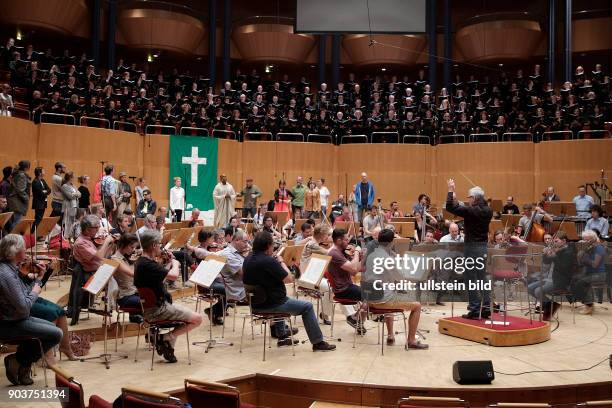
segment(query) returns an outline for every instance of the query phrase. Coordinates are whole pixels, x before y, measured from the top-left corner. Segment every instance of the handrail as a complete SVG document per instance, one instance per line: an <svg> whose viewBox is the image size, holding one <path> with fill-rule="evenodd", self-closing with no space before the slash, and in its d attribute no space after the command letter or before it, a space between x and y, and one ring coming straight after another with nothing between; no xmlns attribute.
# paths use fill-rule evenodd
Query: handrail
<svg viewBox="0 0 612 408"><path fill-rule="evenodd" d="M502 141L505 141L507 136L508 137L508 141L512 142L512 136L527 136L530 142L531 141L533 140L533 134L529 132L504 132L502 136Z"/></svg>
<svg viewBox="0 0 612 408"><path fill-rule="evenodd" d="M246 141L251 139L247 138L250 136L248 135L254 135L265 136L269 138L268 142L269 141L273 141L273 136L271 132L246 132L244 136L244 140Z"/></svg>
<svg viewBox="0 0 612 408"><path fill-rule="evenodd" d="M276 140L279 141L299 141L304 142L304 136L302 133L298 133L279 132L276 136ZM282 140L282 136L283 137L288 135L289 139L293 138L298 139L302 139L300 140Z"/></svg>
<svg viewBox="0 0 612 408"><path fill-rule="evenodd" d="M145 129L145 134L156 134L148 131L150 130L148 129L159 129L163 131L163 129L170 129L171 131L170 135L171 134L175 134L176 130L177 129L173 126L165 125L147 125Z"/></svg>
<svg viewBox="0 0 612 408"><path fill-rule="evenodd" d="M499 140L497 133L473 133L469 135L469 142L475 142L475 140L477 137L486 136L491 137L491 142L498 142Z"/></svg>
<svg viewBox="0 0 612 408"><path fill-rule="evenodd" d="M346 135L342 136L340 140L340 144L345 144L345 138L346 139L350 141L347 143L346 144L361 143L368 143L368 136L364 134L359 134L361 135ZM363 140L363 142L355 142L352 140Z"/></svg>
<svg viewBox="0 0 612 408"><path fill-rule="evenodd" d="M332 139L333 140L331 135L317 134L308 134L307 137L307 142L322 143L332 143ZM312 141L313 138L323 140L328 140L323 142L321 141Z"/></svg>
<svg viewBox="0 0 612 408"><path fill-rule="evenodd" d="M54 122L44 122L44 118L48 117L51 118L56 117L54 118L71 119L73 123L60 123L63 124L68 124L75 125L76 123L76 119L74 115L46 112L42 112L40 116L40 119L41 123L52 123Z"/></svg>
<svg viewBox="0 0 612 408"><path fill-rule="evenodd" d="M137 132L138 127L137 124L133 123L134 122L117 121L113 121L113 130L117 130L117 124L122 125L130 127L133 127L133 132ZM122 129L125 131L130 131L128 130Z"/></svg>
<svg viewBox="0 0 612 408"><path fill-rule="evenodd" d="M395 143L399 143L399 132L386 132L382 131L384 132L373 132L371 133L370 142L373 143L374 143L374 138L375 136L379 136L390 135L395 137Z"/></svg>
<svg viewBox="0 0 612 408"><path fill-rule="evenodd" d="M583 135L588 134L594 135L592 134L599 135L604 135L603 139L604 138L610 138L610 132L607 130L580 130L577 135L577 139L584 139L584 137L580 137Z"/></svg>
<svg viewBox="0 0 612 408"><path fill-rule="evenodd" d="M106 124L105 128L110 130L110 123L108 119L102 118L90 117L86 116L82 116L80 119L80 123L79 121L80 126L92 127L87 124L87 122L92 121L100 123L104 123ZM86 124L84 126L84 120Z"/></svg>
<svg viewBox="0 0 612 408"><path fill-rule="evenodd" d="M463 134L452 134L450 135L440 135L439 138L440 144L464 143L465 143L465 135ZM449 142L443 142L446 140L453 140Z"/></svg>
<svg viewBox="0 0 612 408"><path fill-rule="evenodd" d="M573 132L569 130L564 130L562 131L547 131L542 133L542 141L551 141L551 139L546 137L548 136L552 136L557 134L560 135L565 135L570 137L564 137L564 140L569 140L573 139Z"/></svg>
<svg viewBox="0 0 612 408"><path fill-rule="evenodd" d="M189 135L193 134L193 130L197 132L199 136L209 137L209 133L208 129L204 128L194 127L181 127L179 131L180 135ZM184 133L184 130L189 131L192 133ZM206 133L203 135L199 134L199 132L201 132Z"/></svg>
<svg viewBox="0 0 612 408"><path fill-rule="evenodd" d="M32 115L29 109L14 106L8 109L11 112L23 112L27 113L28 119L28 120L32 120ZM11 116L12 116L14 117L15 116L11 114Z"/></svg>
<svg viewBox="0 0 612 408"><path fill-rule="evenodd" d="M402 139L402 143L405 144L407 139L408 140L413 140L417 143L410 142L410 143L415 144L422 144L418 141L421 140L426 140L426 144L431 144L431 139L429 136L421 135L403 135Z"/></svg>
<svg viewBox="0 0 612 408"><path fill-rule="evenodd" d="M237 140L236 132L228 130L214 129L211 136L215 137L222 138L222 139ZM224 137L218 137L219 134L224 135L229 135L232 137L228 137L222 136Z"/></svg>

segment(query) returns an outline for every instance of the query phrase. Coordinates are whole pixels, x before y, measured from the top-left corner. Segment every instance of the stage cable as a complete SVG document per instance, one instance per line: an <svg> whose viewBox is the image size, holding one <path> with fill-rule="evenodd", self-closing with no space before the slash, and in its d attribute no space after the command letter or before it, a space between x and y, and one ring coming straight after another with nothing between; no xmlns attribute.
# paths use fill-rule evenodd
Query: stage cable
<svg viewBox="0 0 612 408"><path fill-rule="evenodd" d="M611 356L609 356L597 363L587 368L577 369L573 369L551 370L538 370L528 371L516 373L506 373L498 371L493 371L497 374L509 376L517 376L526 374L537 373L551 373L574 372L578 372L587 371L592 369L598 366L611 359Z"/></svg>

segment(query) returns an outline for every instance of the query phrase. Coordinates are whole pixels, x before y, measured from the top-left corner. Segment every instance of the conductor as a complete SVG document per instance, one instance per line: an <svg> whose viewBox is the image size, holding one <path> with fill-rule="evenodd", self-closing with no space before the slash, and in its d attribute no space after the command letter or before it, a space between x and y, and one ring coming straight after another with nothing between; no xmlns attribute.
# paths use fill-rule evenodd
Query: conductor
<svg viewBox="0 0 612 408"><path fill-rule="evenodd" d="M480 263L475 260L480 257L486 259L489 224L492 218L492 211L485 199L483 189L477 186L470 188L466 205L459 204L455 197L455 182L452 178L447 181L448 191L445 210L464 219L465 237L465 253L466 261L471 258L474 260L466 264L464 275L464 282L468 285L468 313L461 317L471 319L490 318L490 297L488 292L483 290L482 299L478 290L470 289L470 286L482 287L486 278L485 261Z"/></svg>

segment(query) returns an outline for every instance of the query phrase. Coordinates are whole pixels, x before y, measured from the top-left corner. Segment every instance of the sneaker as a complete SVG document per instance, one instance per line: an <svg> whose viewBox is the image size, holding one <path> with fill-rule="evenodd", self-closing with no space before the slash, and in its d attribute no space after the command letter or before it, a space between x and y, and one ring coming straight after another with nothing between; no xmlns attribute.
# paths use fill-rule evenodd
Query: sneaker
<svg viewBox="0 0 612 408"><path fill-rule="evenodd" d="M331 321L330 320L327 316L323 315L323 313L321 313L320 312L319 317L322 321L324 325L331 325Z"/></svg>
<svg viewBox="0 0 612 408"><path fill-rule="evenodd" d="M313 352L322 351L332 351L336 349L336 345L333 345L323 341L320 342L312 346L313 350Z"/></svg>
<svg viewBox="0 0 612 408"><path fill-rule="evenodd" d="M478 311L470 311L466 314L462 315L462 318L472 320L479 320L480 316ZM483 316L484 318L484 313Z"/></svg>
<svg viewBox="0 0 612 408"><path fill-rule="evenodd" d="M16 358L16 354L11 354L4 357L4 362L6 373L7 379L14 385L19 385L19 375L20 365Z"/></svg>
<svg viewBox="0 0 612 408"><path fill-rule="evenodd" d="M132 323L141 324L145 321L144 320L142 315L130 315L129 318L129 322Z"/></svg>
<svg viewBox="0 0 612 408"><path fill-rule="evenodd" d="M418 341L416 342L407 344L405 347L406 350L411 349L424 350L429 348L430 347L426 344Z"/></svg>
<svg viewBox="0 0 612 408"><path fill-rule="evenodd" d="M353 316L347 316L346 320L349 325L354 328L357 328L358 324L357 318L356 320Z"/></svg>
<svg viewBox="0 0 612 408"><path fill-rule="evenodd" d="M364 324L360 324L357 328L357 335L362 336L366 334L367 332L366 328L362 325Z"/></svg>
<svg viewBox="0 0 612 408"><path fill-rule="evenodd" d="M169 363L175 363L178 361L177 360L174 354L174 350L171 345L168 341L165 340L161 343L164 343L164 347L163 356L165 360Z"/></svg>
<svg viewBox="0 0 612 408"><path fill-rule="evenodd" d="M27 367L21 366L19 369L18 375L19 383L22 385L32 385L34 382L31 376L31 367Z"/></svg>
<svg viewBox="0 0 612 408"><path fill-rule="evenodd" d="M285 338L277 340L277 347L291 346L292 345L290 336ZM300 341L296 339L294 339L293 342L294 345L298 345Z"/></svg>
<svg viewBox="0 0 612 408"><path fill-rule="evenodd" d="M275 330L273 330L272 333L272 338L282 339L289 338L290 336L289 331L287 330L283 332L280 336L278 335L277 334ZM299 331L299 329L297 328L293 328L292 331L292 335L296 335Z"/></svg>

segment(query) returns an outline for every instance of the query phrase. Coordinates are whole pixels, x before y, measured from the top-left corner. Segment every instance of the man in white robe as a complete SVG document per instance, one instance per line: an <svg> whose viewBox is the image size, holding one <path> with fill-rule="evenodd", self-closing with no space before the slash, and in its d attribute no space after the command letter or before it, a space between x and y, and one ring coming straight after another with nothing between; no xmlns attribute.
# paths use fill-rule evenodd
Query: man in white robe
<svg viewBox="0 0 612 408"><path fill-rule="evenodd" d="M215 187L213 191L214 209L215 209L214 216L214 224L215 228L223 228L228 224L230 219L235 213L235 209L236 193L232 185L227 182L227 176L223 173L220 177L220 182Z"/></svg>

